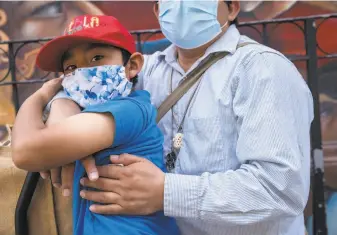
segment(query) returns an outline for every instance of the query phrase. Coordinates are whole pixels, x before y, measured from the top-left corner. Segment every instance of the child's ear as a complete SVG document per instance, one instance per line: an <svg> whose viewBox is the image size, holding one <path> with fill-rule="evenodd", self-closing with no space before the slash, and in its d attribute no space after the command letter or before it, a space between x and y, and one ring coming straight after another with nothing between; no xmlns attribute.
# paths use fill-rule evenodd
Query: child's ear
<svg viewBox="0 0 337 235"><path fill-rule="evenodd" d="M129 79L129 80L137 76L138 74L141 70L143 66L144 62L144 58L142 54L138 52L137 52L133 54L132 54L126 66L125 65L127 78Z"/></svg>

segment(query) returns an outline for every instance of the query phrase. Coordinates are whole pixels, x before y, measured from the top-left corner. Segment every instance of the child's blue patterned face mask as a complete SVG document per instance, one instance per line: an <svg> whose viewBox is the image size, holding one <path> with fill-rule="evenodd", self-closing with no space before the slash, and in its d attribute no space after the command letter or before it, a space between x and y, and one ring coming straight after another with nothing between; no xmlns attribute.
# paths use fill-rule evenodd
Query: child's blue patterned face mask
<svg viewBox="0 0 337 235"><path fill-rule="evenodd" d="M101 66L86 68L80 68L69 74L64 75L64 79L62 85L67 95L71 97L74 101L84 108L88 106L106 102L118 96L122 96L124 97L129 95L132 89L133 84L126 77L125 70L124 66L118 65L105 65Z"/></svg>

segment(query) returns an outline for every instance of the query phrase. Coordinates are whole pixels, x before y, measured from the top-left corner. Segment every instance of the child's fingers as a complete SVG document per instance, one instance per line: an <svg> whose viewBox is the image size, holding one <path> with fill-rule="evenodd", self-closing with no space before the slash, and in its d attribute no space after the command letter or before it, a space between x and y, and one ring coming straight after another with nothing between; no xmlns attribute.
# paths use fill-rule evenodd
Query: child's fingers
<svg viewBox="0 0 337 235"><path fill-rule="evenodd" d="M98 179L99 177L98 171L96 166L95 159L91 156L89 156L81 160L81 162L87 173L88 177L91 181L94 181Z"/></svg>
<svg viewBox="0 0 337 235"><path fill-rule="evenodd" d="M57 167L59 168L55 168L51 170L51 180L54 187L59 188L61 187L61 167Z"/></svg>
<svg viewBox="0 0 337 235"><path fill-rule="evenodd" d="M50 176L49 171L42 171L41 173L40 171L40 176L44 179L45 179L49 178L49 174Z"/></svg>
<svg viewBox="0 0 337 235"><path fill-rule="evenodd" d="M75 167L74 163L72 163L67 165L66 165L62 167L61 177L62 179L62 192L63 196L70 196L72 191L73 179L74 171Z"/></svg>
<svg viewBox="0 0 337 235"><path fill-rule="evenodd" d="M36 90L36 94L39 94L41 98L42 98L44 102L47 102L52 99L52 97L56 95L56 94L62 87L62 78L55 78L43 84L43 85L37 92Z"/></svg>

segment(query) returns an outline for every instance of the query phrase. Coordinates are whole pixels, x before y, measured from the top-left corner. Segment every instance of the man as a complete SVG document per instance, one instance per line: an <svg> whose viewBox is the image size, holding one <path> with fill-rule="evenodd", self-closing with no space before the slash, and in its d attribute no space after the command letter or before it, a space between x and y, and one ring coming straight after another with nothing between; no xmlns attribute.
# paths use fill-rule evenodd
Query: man
<svg viewBox="0 0 337 235"><path fill-rule="evenodd" d="M166 160L172 161L172 152L178 152L173 173L160 173L153 164L139 157L126 154L111 157L112 164L124 164L124 167L111 165L95 168L92 164L94 159L90 158L83 161L89 175L98 170L100 178L92 182L85 178L80 182L84 185L101 191L81 191L81 197L103 204L90 206L92 212L107 214L149 214L163 209L166 215L175 217L183 235L247 234L251 235L272 234L304 234L303 210L308 198L310 175L310 125L313 118L312 96L307 86L294 65L278 52L262 45L253 45L254 41L240 34L233 23L240 9L239 1L226 2L222 1L159 1L154 8L164 35L174 44L163 52L158 52L146 58L145 66L140 77L139 86L151 92L153 104L158 107L171 92L176 88L186 75L198 65L202 59L213 52L225 51L230 53L207 70L198 86L192 87L161 121L159 125L165 137L164 149ZM177 151L172 141L178 131L183 137L183 146ZM53 102L55 106L67 100L60 99ZM66 180L62 182L65 189L70 187ZM62 174L68 178L70 174L62 170ZM252 43L245 46L238 48L243 43Z"/></svg>

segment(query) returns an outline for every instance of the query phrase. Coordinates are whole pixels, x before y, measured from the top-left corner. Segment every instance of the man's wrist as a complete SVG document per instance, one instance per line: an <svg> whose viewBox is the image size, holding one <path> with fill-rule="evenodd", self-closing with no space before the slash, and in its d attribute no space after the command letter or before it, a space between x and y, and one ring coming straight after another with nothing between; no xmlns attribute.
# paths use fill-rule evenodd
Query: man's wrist
<svg viewBox="0 0 337 235"><path fill-rule="evenodd" d="M200 177L192 175L183 175L167 173L165 174L164 193L164 214L167 216L177 217L194 218L198 218L198 201L200 197L199 193L200 181Z"/></svg>

